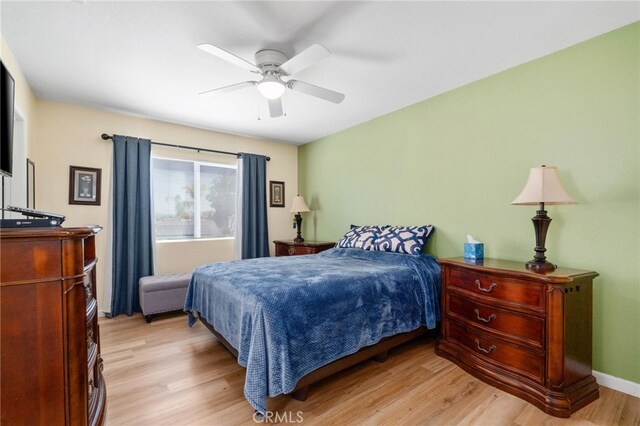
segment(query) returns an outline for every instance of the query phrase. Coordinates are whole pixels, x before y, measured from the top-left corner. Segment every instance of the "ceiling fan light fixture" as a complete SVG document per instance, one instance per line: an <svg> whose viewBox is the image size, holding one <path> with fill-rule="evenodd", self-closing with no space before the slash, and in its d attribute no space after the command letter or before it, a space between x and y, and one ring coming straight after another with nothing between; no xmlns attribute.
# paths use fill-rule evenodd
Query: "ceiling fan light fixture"
<svg viewBox="0 0 640 426"><path fill-rule="evenodd" d="M284 93L286 88L284 84L280 79L275 76L271 74L266 74L262 80L258 84L258 89L262 95L266 98L271 100L280 98Z"/></svg>
<svg viewBox="0 0 640 426"><path fill-rule="evenodd" d="M216 46L209 44L202 44L197 47L210 54L247 70L261 75L262 79L258 81L246 81L199 93L206 96L234 91L256 85L260 94L268 100L270 116L274 118L283 116L283 106L282 97L287 89L298 92L320 99L338 104L346 98L344 94L308 83L292 79L292 75L324 59L330 55L327 49L319 45L313 45L291 58L279 51L271 49L265 49L258 51L255 55L256 66ZM281 77L288 78L284 82Z"/></svg>

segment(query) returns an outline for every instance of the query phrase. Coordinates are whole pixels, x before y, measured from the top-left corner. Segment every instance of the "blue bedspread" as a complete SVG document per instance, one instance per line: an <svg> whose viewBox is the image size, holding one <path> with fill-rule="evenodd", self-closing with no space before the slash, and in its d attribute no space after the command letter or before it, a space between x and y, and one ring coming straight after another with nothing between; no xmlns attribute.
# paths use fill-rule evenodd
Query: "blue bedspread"
<svg viewBox="0 0 640 426"><path fill-rule="evenodd" d="M433 329L440 316L439 302L440 268L434 258L428 255L417 256L349 248L335 248L316 255L266 258L207 264L194 270L185 302L185 311L190 313L189 325L197 321L192 312L199 312L238 352L238 363L246 368L245 397L258 412L265 413L267 409L267 397L291 392L300 378L309 372L394 334L410 331L424 325Z"/></svg>

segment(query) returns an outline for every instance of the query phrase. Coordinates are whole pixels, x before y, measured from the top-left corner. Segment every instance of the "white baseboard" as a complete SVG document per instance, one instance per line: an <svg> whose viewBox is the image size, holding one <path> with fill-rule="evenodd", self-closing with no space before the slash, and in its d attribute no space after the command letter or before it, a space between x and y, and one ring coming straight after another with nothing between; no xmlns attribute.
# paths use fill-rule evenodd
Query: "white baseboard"
<svg viewBox="0 0 640 426"><path fill-rule="evenodd" d="M597 371L593 371L592 374L597 379L598 384L627 394L640 398L640 384L616 377Z"/></svg>

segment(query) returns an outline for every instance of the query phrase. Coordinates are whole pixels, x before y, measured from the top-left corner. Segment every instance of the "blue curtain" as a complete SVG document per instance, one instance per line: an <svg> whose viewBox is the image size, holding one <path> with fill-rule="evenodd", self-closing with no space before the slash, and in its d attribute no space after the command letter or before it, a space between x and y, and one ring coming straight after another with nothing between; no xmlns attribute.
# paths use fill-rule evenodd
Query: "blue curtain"
<svg viewBox="0 0 640 426"><path fill-rule="evenodd" d="M269 246L267 212L266 183L266 157L260 155L241 153L242 167L242 212L241 253L243 259L269 257Z"/></svg>
<svg viewBox="0 0 640 426"><path fill-rule="evenodd" d="M111 317L124 313L128 315L141 311L138 292L138 281L140 277L153 275L153 248L150 173L150 163L151 145L150 140L114 135L113 140L113 156L114 160L113 177L113 211L112 296Z"/></svg>

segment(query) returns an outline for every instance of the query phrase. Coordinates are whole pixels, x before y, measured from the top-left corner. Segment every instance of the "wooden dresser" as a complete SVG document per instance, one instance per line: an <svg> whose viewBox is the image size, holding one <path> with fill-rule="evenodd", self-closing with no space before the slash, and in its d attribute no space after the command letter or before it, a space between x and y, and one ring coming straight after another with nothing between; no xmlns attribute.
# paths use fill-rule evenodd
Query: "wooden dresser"
<svg viewBox="0 0 640 426"><path fill-rule="evenodd" d="M523 263L493 259L475 260L456 258L439 260L442 267L442 334L436 346L436 353L452 361L481 380L532 403L550 415L567 417L599 396L598 386L592 374L592 280L599 275L595 272L561 268L547 275L527 271Z"/></svg>
<svg viewBox="0 0 640 426"><path fill-rule="evenodd" d="M275 249L276 256L284 256L301 255L316 254L334 247L336 243L334 242L323 242L307 241L300 243L295 242L292 240L274 241L276 251Z"/></svg>
<svg viewBox="0 0 640 426"><path fill-rule="evenodd" d="M99 332L97 319L95 234L91 228L29 228L23 229L0 229L0 307L1 355L0 374L1 409L0 425L102 425L105 418L106 389L102 374Z"/></svg>

